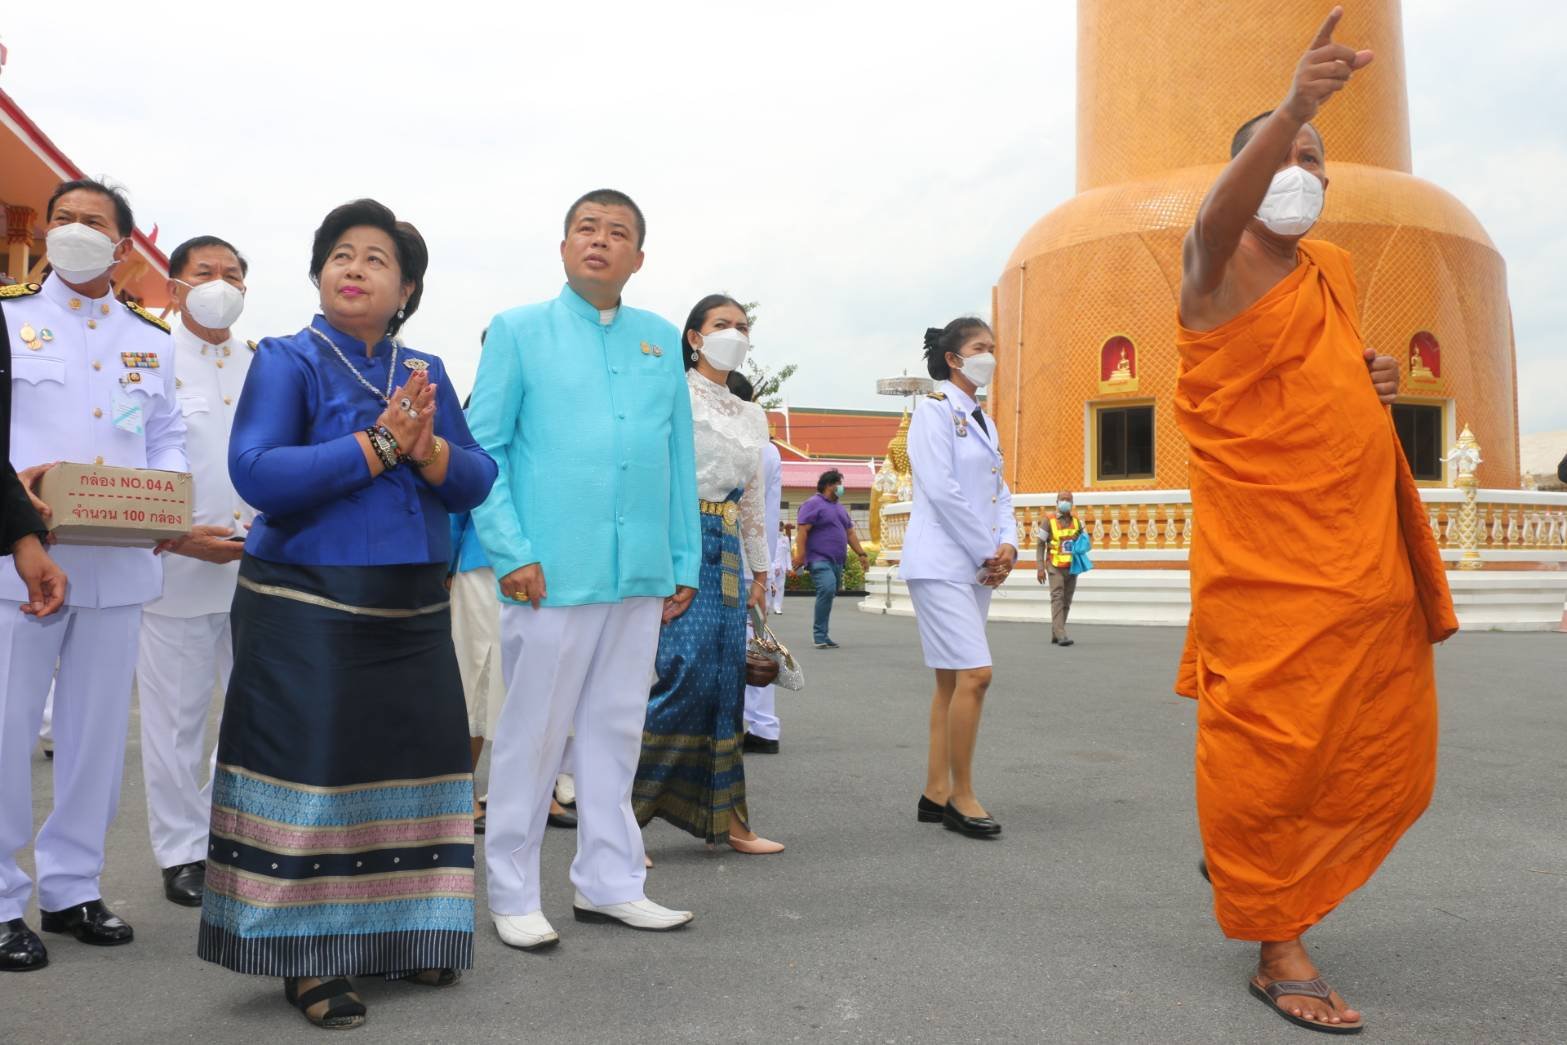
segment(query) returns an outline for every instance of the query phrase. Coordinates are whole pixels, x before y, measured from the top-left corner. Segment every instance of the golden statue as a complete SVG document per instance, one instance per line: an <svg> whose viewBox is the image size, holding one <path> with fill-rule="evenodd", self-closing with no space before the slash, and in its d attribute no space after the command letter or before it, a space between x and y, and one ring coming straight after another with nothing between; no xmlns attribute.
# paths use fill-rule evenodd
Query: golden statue
<svg viewBox="0 0 1567 1045"><path fill-rule="evenodd" d="M913 500L913 477L907 450L907 437L912 414L906 408L893 439L889 442L884 460L873 482L869 513L870 517L871 540L879 550L886 547L883 537L882 508L886 505Z"/></svg>
<svg viewBox="0 0 1567 1045"><path fill-rule="evenodd" d="M1287 75L1331 5L1330 0L1078 0L1077 195L1041 219L1024 235L994 287L994 331L1001 350L990 406L999 427L1009 483L1016 493L1077 489L1096 485L1100 411L1122 404L1152 412L1153 478L1118 481L1114 487L1181 488L1187 486L1187 448L1170 410L1178 364L1174 343L1182 242L1204 195L1227 160L1230 137L1243 122L1279 104L1289 85ZM1332 190L1314 234L1349 249L1356 261L1362 332L1367 345L1406 361L1413 336L1426 331L1449 349L1439 376L1405 365L1406 391L1415 380L1426 403L1442 402L1450 431L1455 410L1485 433L1493 451L1479 471L1482 486L1515 488L1519 477L1513 348L1504 263L1476 218L1448 192L1411 175L1408 106L1398 0L1364 0L1351 11L1357 44L1374 50L1377 59L1320 117ZM1101 383L1102 348L1113 335L1130 339L1136 377L1128 361Z"/></svg>
<svg viewBox="0 0 1567 1045"><path fill-rule="evenodd" d="M1132 379L1131 365L1128 350L1123 346L1120 352L1119 362L1109 378L1110 384L1128 384Z"/></svg>

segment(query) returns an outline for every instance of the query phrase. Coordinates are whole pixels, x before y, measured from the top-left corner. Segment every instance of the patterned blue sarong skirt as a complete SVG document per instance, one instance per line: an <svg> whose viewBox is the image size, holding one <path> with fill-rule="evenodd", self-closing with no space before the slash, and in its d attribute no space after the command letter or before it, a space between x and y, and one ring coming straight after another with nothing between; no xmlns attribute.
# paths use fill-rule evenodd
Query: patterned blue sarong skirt
<svg viewBox="0 0 1567 1045"><path fill-rule="evenodd" d="M746 639L745 596L750 590L741 575L740 546L737 523L705 511L701 514L702 560L698 593L686 612L662 628L656 659L657 680L651 692L633 795L634 814L642 826L658 816L696 836L711 841L727 837L732 817L748 823L742 753ZM738 490L724 503L738 505Z"/></svg>
<svg viewBox="0 0 1567 1045"><path fill-rule="evenodd" d="M425 969L471 967L474 929L472 788L465 707L451 635L444 563L366 567L287 565L245 556L230 620L235 654L218 746L198 955L237 972L284 977L322 977L379 974L394 977Z"/></svg>

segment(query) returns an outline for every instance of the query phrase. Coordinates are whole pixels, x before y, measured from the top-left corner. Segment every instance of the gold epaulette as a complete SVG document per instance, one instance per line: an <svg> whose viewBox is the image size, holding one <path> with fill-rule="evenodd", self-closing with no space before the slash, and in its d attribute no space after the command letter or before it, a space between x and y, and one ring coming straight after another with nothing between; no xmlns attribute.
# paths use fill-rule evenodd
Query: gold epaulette
<svg viewBox="0 0 1567 1045"><path fill-rule="evenodd" d="M141 319L167 333L171 329L168 323L148 311L138 304L125 300L124 305L128 310Z"/></svg>
<svg viewBox="0 0 1567 1045"><path fill-rule="evenodd" d="M17 283L0 287L0 299L7 299L27 296L39 293L42 285L35 283Z"/></svg>
<svg viewBox="0 0 1567 1045"><path fill-rule="evenodd" d="M927 398L937 401L944 401L948 398L945 393L941 391L933 391L926 394Z"/></svg>
<svg viewBox="0 0 1567 1045"><path fill-rule="evenodd" d="M247 340L247 344L249 348L252 352L256 352L258 348L258 343L254 340Z"/></svg>

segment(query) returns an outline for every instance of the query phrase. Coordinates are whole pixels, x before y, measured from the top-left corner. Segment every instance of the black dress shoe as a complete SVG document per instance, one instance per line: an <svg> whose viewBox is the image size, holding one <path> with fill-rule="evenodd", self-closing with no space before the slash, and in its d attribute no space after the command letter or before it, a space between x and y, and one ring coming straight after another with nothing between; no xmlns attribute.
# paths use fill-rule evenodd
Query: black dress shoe
<svg viewBox="0 0 1567 1045"><path fill-rule="evenodd" d="M31 930L22 918L15 918L0 927L0 971L31 971L45 967L48 963L47 951L40 937Z"/></svg>
<svg viewBox="0 0 1567 1045"><path fill-rule="evenodd" d="M84 943L100 946L114 946L132 942L134 935L133 929L106 907L100 898L60 911L41 911L41 928L46 932L69 934Z"/></svg>
<svg viewBox="0 0 1567 1045"><path fill-rule="evenodd" d="M945 806L929 799L922 793L918 801L917 812L918 821L924 823L938 823L942 821Z"/></svg>
<svg viewBox="0 0 1567 1045"><path fill-rule="evenodd" d="M556 813L552 811L548 814L547 821L549 826L566 829L576 829L578 824L578 818L575 813L569 812Z"/></svg>
<svg viewBox="0 0 1567 1045"><path fill-rule="evenodd" d="M758 754L779 754L780 745L778 740L764 738L747 733L744 738L742 748L744 752Z"/></svg>
<svg viewBox="0 0 1567 1045"><path fill-rule="evenodd" d="M990 838L998 836L1001 832L1001 825L991 817L971 817L963 815L949 803L943 808L942 823L947 829L957 831L970 837L981 838Z"/></svg>
<svg viewBox="0 0 1567 1045"><path fill-rule="evenodd" d="M1069 647L1074 645L1074 640L1067 638L1063 638L1056 644L1062 647Z"/></svg>
<svg viewBox="0 0 1567 1045"><path fill-rule="evenodd" d="M205 861L197 861L162 869L165 896L168 900L176 904L189 907L201 907L203 898L205 877Z"/></svg>

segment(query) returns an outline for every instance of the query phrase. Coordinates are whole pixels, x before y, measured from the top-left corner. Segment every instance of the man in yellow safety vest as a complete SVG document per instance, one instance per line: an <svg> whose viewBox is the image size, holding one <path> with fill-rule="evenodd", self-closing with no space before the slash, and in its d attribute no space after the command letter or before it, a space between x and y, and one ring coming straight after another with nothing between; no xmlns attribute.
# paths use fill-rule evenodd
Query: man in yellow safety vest
<svg viewBox="0 0 1567 1045"><path fill-rule="evenodd" d="M1073 514L1073 494L1069 491L1060 491L1057 500L1058 515L1048 518L1048 532L1040 531L1036 557L1038 564L1037 574L1039 583L1049 585L1051 600L1052 644L1064 647L1073 646L1073 640L1066 635L1066 623L1075 589L1077 578L1070 570L1072 559L1072 543L1082 530L1080 524Z"/></svg>

